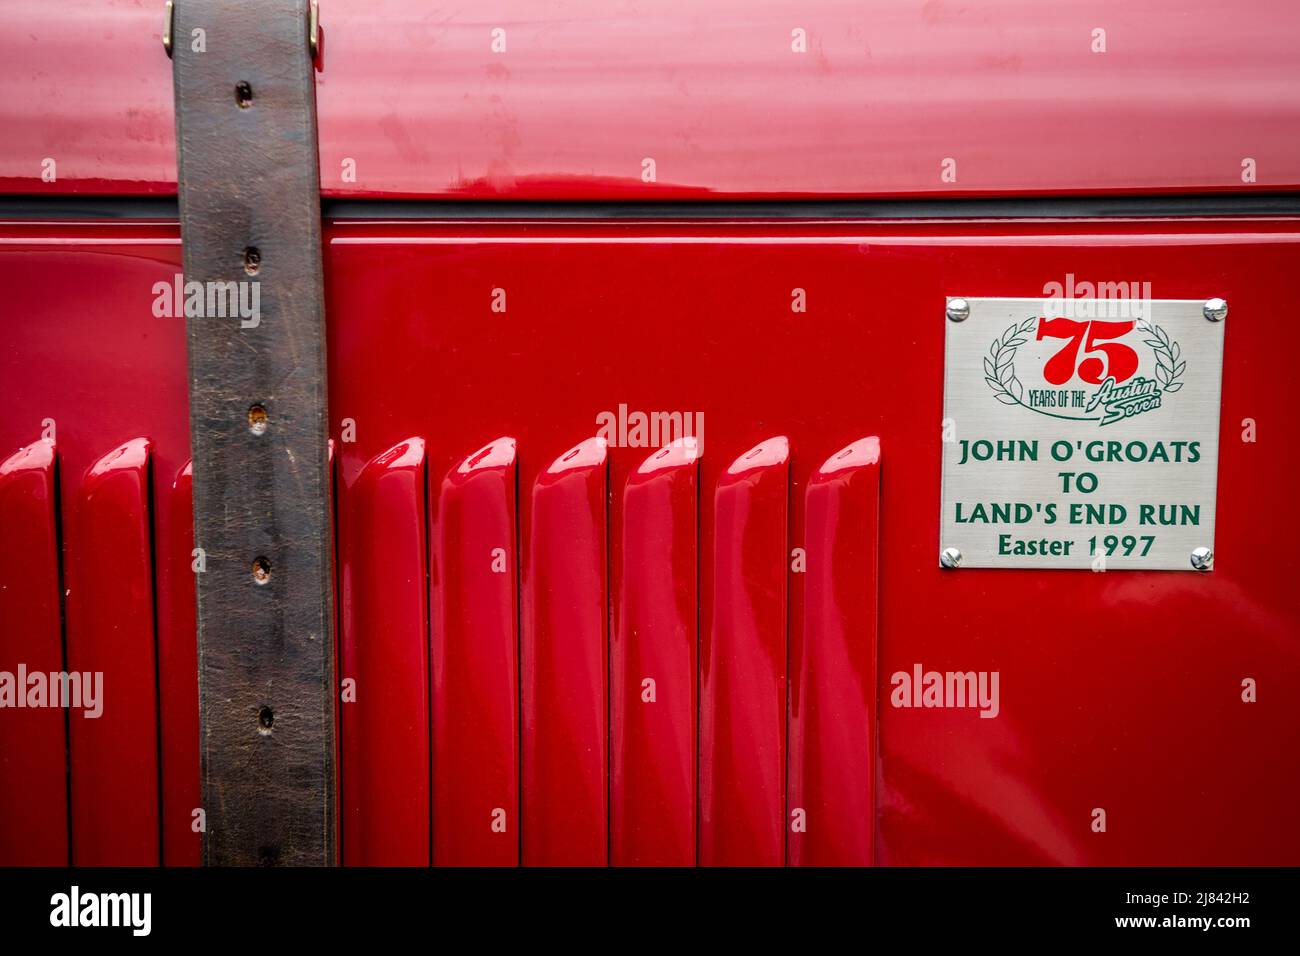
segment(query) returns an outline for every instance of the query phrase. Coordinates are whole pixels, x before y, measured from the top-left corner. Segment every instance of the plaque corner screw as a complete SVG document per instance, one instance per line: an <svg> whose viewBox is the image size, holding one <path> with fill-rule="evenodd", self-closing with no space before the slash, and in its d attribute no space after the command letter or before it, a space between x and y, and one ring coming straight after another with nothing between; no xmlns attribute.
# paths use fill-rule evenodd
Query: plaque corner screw
<svg viewBox="0 0 1300 956"><path fill-rule="evenodd" d="M1226 316L1228 312L1228 303L1222 298L1215 297L1207 300L1203 306L1203 314L1206 319L1212 322L1218 322L1223 320Z"/></svg>
<svg viewBox="0 0 1300 956"><path fill-rule="evenodd" d="M970 311L969 303L966 298L958 297L952 297L947 300L946 309L946 315L949 320L955 322L960 322L965 320L969 317Z"/></svg>
<svg viewBox="0 0 1300 956"><path fill-rule="evenodd" d="M962 555L959 549L952 547L942 549L940 557L941 566L948 569L954 569L960 566L962 559Z"/></svg>
<svg viewBox="0 0 1300 956"><path fill-rule="evenodd" d="M1193 549L1190 556L1190 562L1193 568L1199 571L1207 571L1212 569L1214 557L1212 550L1204 546Z"/></svg>

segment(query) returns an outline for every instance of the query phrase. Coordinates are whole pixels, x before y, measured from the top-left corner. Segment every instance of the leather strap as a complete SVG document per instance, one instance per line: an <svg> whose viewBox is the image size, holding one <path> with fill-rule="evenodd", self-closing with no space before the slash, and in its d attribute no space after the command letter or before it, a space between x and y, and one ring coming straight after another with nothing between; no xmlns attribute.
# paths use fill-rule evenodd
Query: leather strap
<svg viewBox="0 0 1300 956"><path fill-rule="evenodd" d="M197 576L202 770L206 818L205 861L212 865L328 865L336 862L334 656L319 183L313 63L309 49L307 0L176 0L172 31L180 213L186 288L196 545L206 552L206 570ZM203 315L193 309L195 282L203 283Z"/></svg>

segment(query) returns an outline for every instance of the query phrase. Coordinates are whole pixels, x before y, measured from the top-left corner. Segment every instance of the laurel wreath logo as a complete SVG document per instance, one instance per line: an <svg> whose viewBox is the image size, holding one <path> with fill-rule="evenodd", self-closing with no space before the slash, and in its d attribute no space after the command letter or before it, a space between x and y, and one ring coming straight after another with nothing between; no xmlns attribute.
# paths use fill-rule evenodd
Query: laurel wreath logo
<svg viewBox="0 0 1300 956"><path fill-rule="evenodd" d="M1023 386L1015 372L1014 360L1017 349L1028 341L1028 336L1034 332L1038 321L1036 316L1019 323L1012 324L999 336L994 339L983 361L985 378L999 402L1010 405L1023 404ZM1172 393L1181 390L1184 384L1181 380L1187 362L1181 359L1181 348L1161 327L1144 320L1138 320L1135 327L1148 337L1142 341L1152 349L1157 361L1155 376L1163 391Z"/></svg>
<svg viewBox="0 0 1300 956"><path fill-rule="evenodd" d="M1177 342L1172 340L1162 328L1144 320L1139 320L1136 324L1137 329L1150 336L1143 342L1154 350L1158 365L1155 372L1157 380L1165 392L1178 392L1185 384L1179 380L1186 366L1185 360L1180 360L1181 350Z"/></svg>
<svg viewBox="0 0 1300 956"><path fill-rule="evenodd" d="M1031 317L1023 322L1011 325L1001 336L995 338L989 349L989 355L984 358L985 379L993 390L998 401L1007 405L1023 404L1023 386L1015 372L1013 362L1017 348L1028 340L1026 336L1034 331L1038 321L1038 317Z"/></svg>

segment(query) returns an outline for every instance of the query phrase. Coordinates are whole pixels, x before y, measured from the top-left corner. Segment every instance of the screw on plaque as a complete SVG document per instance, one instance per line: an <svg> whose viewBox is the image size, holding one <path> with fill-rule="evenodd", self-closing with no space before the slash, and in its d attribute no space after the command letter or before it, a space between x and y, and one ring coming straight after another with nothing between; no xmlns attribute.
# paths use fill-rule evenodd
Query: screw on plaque
<svg viewBox="0 0 1300 956"><path fill-rule="evenodd" d="M953 547L949 547L942 550L940 557L941 565L945 568L954 569L960 566L962 559L962 555L959 549Z"/></svg>
<svg viewBox="0 0 1300 956"><path fill-rule="evenodd" d="M1218 322L1223 320L1226 316L1228 312L1228 305L1225 299L1215 297L1206 301L1203 306L1203 314L1206 319L1212 322Z"/></svg>
<svg viewBox="0 0 1300 956"><path fill-rule="evenodd" d="M1212 569L1214 557L1212 550L1206 547L1197 547L1191 552L1190 561L1192 567L1199 571L1207 571Z"/></svg>
<svg viewBox="0 0 1300 956"><path fill-rule="evenodd" d="M961 322L968 318L970 313L970 307L968 302L965 298L957 297L947 299L946 311L946 315L949 320L956 322Z"/></svg>

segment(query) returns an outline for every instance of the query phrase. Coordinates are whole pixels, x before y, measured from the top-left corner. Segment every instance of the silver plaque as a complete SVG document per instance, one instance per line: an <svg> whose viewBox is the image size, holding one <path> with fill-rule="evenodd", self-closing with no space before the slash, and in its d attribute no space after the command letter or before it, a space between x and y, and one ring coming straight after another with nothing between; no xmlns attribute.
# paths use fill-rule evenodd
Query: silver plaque
<svg viewBox="0 0 1300 956"><path fill-rule="evenodd" d="M936 556L945 567L1211 570L1213 560L1222 360L1227 306L1220 300L949 298L946 311L941 537Z"/></svg>

